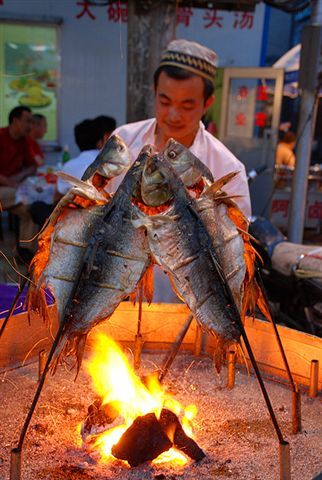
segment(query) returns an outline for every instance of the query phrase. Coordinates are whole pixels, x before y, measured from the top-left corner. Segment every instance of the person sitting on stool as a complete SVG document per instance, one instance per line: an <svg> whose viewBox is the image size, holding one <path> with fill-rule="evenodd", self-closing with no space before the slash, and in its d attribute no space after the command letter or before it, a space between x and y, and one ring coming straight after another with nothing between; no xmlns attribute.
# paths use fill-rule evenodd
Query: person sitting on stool
<svg viewBox="0 0 322 480"><path fill-rule="evenodd" d="M17 204L16 197L16 192L19 185L26 177L33 175L36 171L37 163L30 150L27 138L30 132L32 119L31 110L25 106L18 106L10 111L8 119L9 123L8 127L0 128L0 202L2 210L8 210L13 214L18 216L20 225L19 232L19 238L17 247L18 257L26 263L29 263L33 255L32 247L36 245L30 243L26 244L21 242L23 240L29 240L35 236L37 229L30 215L28 206L23 204Z"/></svg>

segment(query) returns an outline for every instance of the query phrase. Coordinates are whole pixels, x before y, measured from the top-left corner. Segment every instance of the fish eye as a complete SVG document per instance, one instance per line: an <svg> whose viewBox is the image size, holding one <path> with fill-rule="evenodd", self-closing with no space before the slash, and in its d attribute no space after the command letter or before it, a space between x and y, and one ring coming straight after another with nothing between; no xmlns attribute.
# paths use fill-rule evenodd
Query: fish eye
<svg viewBox="0 0 322 480"><path fill-rule="evenodd" d="M171 159L175 159L176 157L177 156L175 151L174 150L170 150L168 153L168 157Z"/></svg>
<svg viewBox="0 0 322 480"><path fill-rule="evenodd" d="M120 143L117 147L117 151L122 152L124 149L123 145L121 144Z"/></svg>

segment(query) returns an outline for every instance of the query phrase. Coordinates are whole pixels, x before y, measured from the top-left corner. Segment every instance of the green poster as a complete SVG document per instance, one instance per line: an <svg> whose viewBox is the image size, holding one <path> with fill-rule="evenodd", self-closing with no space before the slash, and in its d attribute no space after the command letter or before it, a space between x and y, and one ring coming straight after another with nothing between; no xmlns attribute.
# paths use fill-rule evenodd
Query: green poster
<svg viewBox="0 0 322 480"><path fill-rule="evenodd" d="M224 68L218 68L216 72L214 83L214 88L215 100L213 104L206 113L204 120L208 130L217 137L219 133L220 122L221 106L221 101L223 84L223 80Z"/></svg>
<svg viewBox="0 0 322 480"><path fill-rule="evenodd" d="M0 64L2 73L0 81L1 85L0 103L1 103L0 123L2 127L8 124L8 115L11 109L22 104L30 107L33 113L40 113L46 116L48 124L48 131L44 139L50 142L57 142L57 94L59 75L59 58L57 48L57 32L55 27L50 27L16 24L6 24L0 26Z"/></svg>

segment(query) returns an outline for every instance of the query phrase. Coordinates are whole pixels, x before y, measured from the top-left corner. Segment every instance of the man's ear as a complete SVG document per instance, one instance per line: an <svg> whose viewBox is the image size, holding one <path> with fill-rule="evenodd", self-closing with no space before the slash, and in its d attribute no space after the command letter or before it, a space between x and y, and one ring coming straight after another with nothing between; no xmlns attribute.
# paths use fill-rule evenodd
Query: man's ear
<svg viewBox="0 0 322 480"><path fill-rule="evenodd" d="M206 112L210 106L214 103L215 99L215 95L214 94L212 95L206 100L204 108L204 112Z"/></svg>

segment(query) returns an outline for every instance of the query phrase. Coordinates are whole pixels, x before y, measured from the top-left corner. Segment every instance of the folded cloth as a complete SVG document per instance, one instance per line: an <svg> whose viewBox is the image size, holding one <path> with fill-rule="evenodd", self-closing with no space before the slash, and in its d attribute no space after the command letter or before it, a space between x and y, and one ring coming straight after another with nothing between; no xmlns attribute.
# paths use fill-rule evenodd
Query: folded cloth
<svg viewBox="0 0 322 480"><path fill-rule="evenodd" d="M4 284L0 284L0 318L5 318L7 313L9 310L18 291L18 287L16 285ZM25 301L27 293L27 288L26 286L19 298L16 306L13 313L14 315L22 312L27 310L25 305ZM46 289L46 294L47 304L50 305L54 303L54 298L48 289Z"/></svg>

